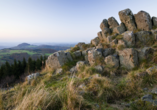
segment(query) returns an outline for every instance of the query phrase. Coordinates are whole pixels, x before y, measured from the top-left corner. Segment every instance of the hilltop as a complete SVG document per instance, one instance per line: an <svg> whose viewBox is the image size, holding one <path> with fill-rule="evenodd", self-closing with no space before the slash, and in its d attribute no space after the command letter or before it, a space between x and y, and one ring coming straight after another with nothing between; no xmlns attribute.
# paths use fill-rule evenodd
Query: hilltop
<svg viewBox="0 0 157 110"><path fill-rule="evenodd" d="M65 51L58 51L50 55L46 61L46 67L40 73L33 73L26 77L26 81L20 84L14 86L14 88L8 90L0 92L0 109L6 109L25 110L29 109L34 110L73 110L155 110L157 107L157 90L156 86L157 82L157 17L151 17L148 13L144 11L140 11L134 15L130 9L125 9L118 12L121 23L119 24L116 19L112 17L105 19L101 22L100 27L101 31L97 33L97 37L91 40L91 43L87 44L81 42L76 45L72 48Z"/></svg>

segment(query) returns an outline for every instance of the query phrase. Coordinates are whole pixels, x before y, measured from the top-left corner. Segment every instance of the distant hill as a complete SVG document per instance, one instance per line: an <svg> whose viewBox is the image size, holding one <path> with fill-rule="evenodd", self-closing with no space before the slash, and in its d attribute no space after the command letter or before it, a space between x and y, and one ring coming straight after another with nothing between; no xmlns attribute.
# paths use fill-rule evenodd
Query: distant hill
<svg viewBox="0 0 157 110"><path fill-rule="evenodd" d="M27 43L23 43L21 44L20 44L14 47L10 48L11 49L48 49L61 50L65 50L70 48L69 44L68 46L58 46L52 45L54 46L48 45L42 45L36 46L38 45L32 45Z"/></svg>
<svg viewBox="0 0 157 110"><path fill-rule="evenodd" d="M30 46L30 44L26 43L21 43L23 44L19 44L18 47L23 46L21 47Z"/></svg>

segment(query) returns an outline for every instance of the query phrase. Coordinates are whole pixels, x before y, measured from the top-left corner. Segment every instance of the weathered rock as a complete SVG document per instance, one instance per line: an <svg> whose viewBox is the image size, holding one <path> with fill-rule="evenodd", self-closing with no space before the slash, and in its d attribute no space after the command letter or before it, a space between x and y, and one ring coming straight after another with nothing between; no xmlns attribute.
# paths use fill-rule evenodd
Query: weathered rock
<svg viewBox="0 0 157 110"><path fill-rule="evenodd" d="M110 17L108 20L109 28L113 28L119 26L119 24L115 18L114 17Z"/></svg>
<svg viewBox="0 0 157 110"><path fill-rule="evenodd" d="M113 33L121 34L126 31L126 28L123 22L122 24L121 22L120 26L114 27L113 29Z"/></svg>
<svg viewBox="0 0 157 110"><path fill-rule="evenodd" d="M101 30L103 30L105 28L109 28L108 22L105 18L100 25Z"/></svg>
<svg viewBox="0 0 157 110"><path fill-rule="evenodd" d="M104 28L102 31L103 34L110 34L111 32L112 31L108 28Z"/></svg>
<svg viewBox="0 0 157 110"><path fill-rule="evenodd" d="M142 98L141 97L142 101L147 101L153 103L152 95L148 94L146 96L145 94Z"/></svg>
<svg viewBox="0 0 157 110"><path fill-rule="evenodd" d="M118 35L116 34L112 35L109 35L106 40L107 44L108 43L112 42L113 38Z"/></svg>
<svg viewBox="0 0 157 110"><path fill-rule="evenodd" d="M136 43L139 42L141 43L139 44L144 44L145 45L146 44L154 38L152 35L152 33L148 31L140 31L136 33L135 32L136 39Z"/></svg>
<svg viewBox="0 0 157 110"><path fill-rule="evenodd" d="M80 57L82 56L82 52L79 50L74 52L73 53L75 58Z"/></svg>
<svg viewBox="0 0 157 110"><path fill-rule="evenodd" d="M157 17L152 17L152 25L156 27L157 27Z"/></svg>
<svg viewBox="0 0 157 110"><path fill-rule="evenodd" d="M70 71L71 74L77 73L77 69L75 65L74 67L71 68Z"/></svg>
<svg viewBox="0 0 157 110"><path fill-rule="evenodd" d="M157 94L157 88L153 88L151 92L151 93L156 94Z"/></svg>
<svg viewBox="0 0 157 110"><path fill-rule="evenodd" d="M127 31L122 34L123 36L123 40L125 41L126 45L130 47L130 46L134 46L135 44L135 37L132 31Z"/></svg>
<svg viewBox="0 0 157 110"><path fill-rule="evenodd" d="M153 35L154 40L157 40L157 30L151 30L151 31Z"/></svg>
<svg viewBox="0 0 157 110"><path fill-rule="evenodd" d="M136 30L136 27L134 17L132 11L130 9L126 9L121 11L120 10L119 15L121 22L125 24L126 28L126 29L131 31Z"/></svg>
<svg viewBox="0 0 157 110"><path fill-rule="evenodd" d="M108 48L103 51L103 56L106 57L106 56L114 54L115 50L116 49Z"/></svg>
<svg viewBox="0 0 157 110"><path fill-rule="evenodd" d="M32 74L27 76L27 80L30 85L31 80L34 79L35 79L40 76L40 73L32 73Z"/></svg>
<svg viewBox="0 0 157 110"><path fill-rule="evenodd" d="M118 39L118 43L117 47L121 46L126 47L126 42L125 41L120 39L119 41Z"/></svg>
<svg viewBox="0 0 157 110"><path fill-rule="evenodd" d="M157 71L157 66L154 66L149 68L145 71L149 74L150 75Z"/></svg>
<svg viewBox="0 0 157 110"><path fill-rule="evenodd" d="M76 69L78 70L86 64L86 62L84 61L78 61L76 64Z"/></svg>
<svg viewBox="0 0 157 110"><path fill-rule="evenodd" d="M85 58L85 61L88 61L88 51L95 49L95 47L91 48L89 48L83 51L82 50L82 54Z"/></svg>
<svg viewBox="0 0 157 110"><path fill-rule="evenodd" d="M84 45L86 44L84 42L80 42L76 45L75 46L79 47L79 49L83 50L84 49L83 46Z"/></svg>
<svg viewBox="0 0 157 110"><path fill-rule="evenodd" d="M69 61L72 61L73 60L69 52L65 53L63 52L65 51L60 51L56 52L54 54L50 55L46 61L46 66L51 68L55 69L59 68Z"/></svg>
<svg viewBox="0 0 157 110"><path fill-rule="evenodd" d="M94 38L92 41L91 39L91 44L95 46L97 46L99 43L99 38L98 37Z"/></svg>
<svg viewBox="0 0 157 110"><path fill-rule="evenodd" d="M104 67L100 65L98 65L94 67L98 73L102 74L104 71Z"/></svg>
<svg viewBox="0 0 157 110"><path fill-rule="evenodd" d="M138 13L134 15L137 26L137 28L144 31L148 31L152 29L152 23L151 18L149 14L150 13L148 13L144 11L142 11L138 12Z"/></svg>
<svg viewBox="0 0 157 110"><path fill-rule="evenodd" d="M63 73L63 69L61 68L60 68L56 70L55 73L56 74L62 74Z"/></svg>
<svg viewBox="0 0 157 110"><path fill-rule="evenodd" d="M100 49L94 49L89 51L88 52L88 60L90 65L96 64L95 63L96 61L100 59L99 58L103 57L102 56L102 50Z"/></svg>
<svg viewBox="0 0 157 110"><path fill-rule="evenodd" d="M105 63L111 67L114 68L118 68L119 66L119 59L118 59L115 57L111 55L110 55L106 57L105 58Z"/></svg>
<svg viewBox="0 0 157 110"><path fill-rule="evenodd" d="M135 49L131 48L126 48L128 49L124 49L120 51L118 51L119 55L120 63L120 65L128 69L131 69L137 66L138 64L138 58L137 51Z"/></svg>
<svg viewBox="0 0 157 110"><path fill-rule="evenodd" d="M103 39L102 31L98 32L97 34L100 40L104 40Z"/></svg>
<svg viewBox="0 0 157 110"><path fill-rule="evenodd" d="M145 47L141 49L137 49L138 53L138 56L139 60L147 59L148 55L153 53L153 49L149 47Z"/></svg>

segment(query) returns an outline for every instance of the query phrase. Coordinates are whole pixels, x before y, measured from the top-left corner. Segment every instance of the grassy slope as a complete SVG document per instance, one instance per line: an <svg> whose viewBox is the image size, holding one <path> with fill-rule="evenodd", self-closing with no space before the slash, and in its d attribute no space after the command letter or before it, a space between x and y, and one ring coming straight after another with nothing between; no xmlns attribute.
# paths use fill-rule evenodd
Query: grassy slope
<svg viewBox="0 0 157 110"><path fill-rule="evenodd" d="M121 68L117 70L117 76L109 76L109 72L114 70L108 67L104 73L100 75L93 67L89 66L84 66L80 68L77 74L70 74L67 70L76 64L72 62L67 64L63 66L64 72L63 74L53 74L54 70L49 69L45 68L45 69L41 71L41 76L37 79L32 81L30 85L25 82L17 85L13 88L11 90L7 91L0 92L0 109L4 109L27 110L81 110L122 110L122 109L126 110L130 109L131 110L155 110L155 107L148 103L144 103L139 100L138 103L134 104L129 108L121 105L120 102L125 104L130 103L139 99L144 95L150 93L142 90L146 87L152 89L157 83L157 75L155 71L152 75L141 76L140 78L137 74L145 71L149 67L155 64L157 53L153 53L155 54L149 56L146 60L141 61L140 65L132 70L127 70ZM153 99L157 97L156 95L153 95ZM125 73L128 72L128 74Z"/></svg>

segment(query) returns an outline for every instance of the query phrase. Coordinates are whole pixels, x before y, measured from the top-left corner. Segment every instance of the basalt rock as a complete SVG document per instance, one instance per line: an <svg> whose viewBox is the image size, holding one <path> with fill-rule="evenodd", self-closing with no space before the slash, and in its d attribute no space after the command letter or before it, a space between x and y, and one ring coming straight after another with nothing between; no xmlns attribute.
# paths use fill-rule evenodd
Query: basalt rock
<svg viewBox="0 0 157 110"><path fill-rule="evenodd" d="M103 30L105 28L109 28L108 22L105 18L100 25L101 30Z"/></svg>
<svg viewBox="0 0 157 110"><path fill-rule="evenodd" d="M113 29L113 33L121 34L126 31L126 28L123 22L122 24L121 22L120 26L114 27Z"/></svg>
<svg viewBox="0 0 157 110"><path fill-rule="evenodd" d="M125 24L126 28L126 29L131 31L136 30L136 26L133 14L131 10L130 9L126 9L121 11L120 10L119 15L121 22Z"/></svg>
<svg viewBox="0 0 157 110"><path fill-rule="evenodd" d="M50 55L46 61L46 66L50 68L56 69L61 67L62 66L66 63L73 60L69 52L65 53L64 51L59 51L57 52L53 53L55 54Z"/></svg>
<svg viewBox="0 0 157 110"><path fill-rule="evenodd" d="M157 27L157 17L152 17L152 25L156 27Z"/></svg>
<svg viewBox="0 0 157 110"><path fill-rule="evenodd" d="M148 13L144 11L142 11L138 12L138 13L133 16L135 16L135 20L137 25L137 29L143 30L144 31L148 31L152 29L152 21L150 16L149 13Z"/></svg>
<svg viewBox="0 0 157 110"><path fill-rule="evenodd" d="M120 63L121 66L127 68L127 69L131 69L137 66L138 64L138 55L136 50L132 48L127 48L125 49L124 49L120 51L118 51L119 55Z"/></svg>
<svg viewBox="0 0 157 110"><path fill-rule="evenodd" d="M114 17L110 17L108 20L109 28L113 28L119 26L119 24L115 18Z"/></svg>

